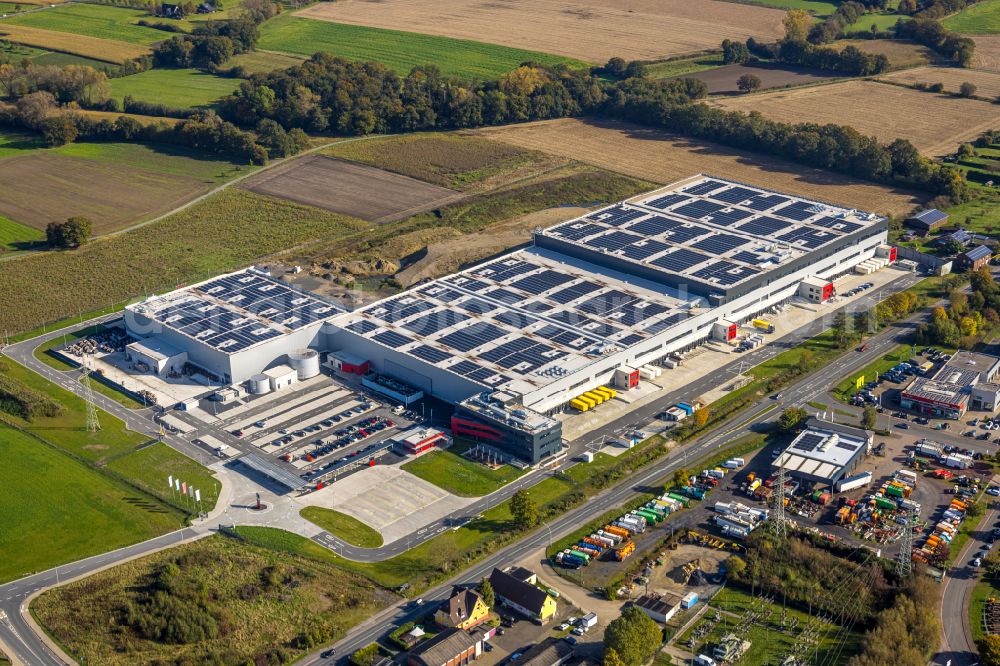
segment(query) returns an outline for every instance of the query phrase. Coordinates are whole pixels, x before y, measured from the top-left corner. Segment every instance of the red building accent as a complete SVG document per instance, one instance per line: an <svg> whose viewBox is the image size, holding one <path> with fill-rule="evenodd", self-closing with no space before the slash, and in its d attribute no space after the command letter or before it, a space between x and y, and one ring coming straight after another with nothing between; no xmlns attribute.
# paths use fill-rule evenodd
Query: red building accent
<svg viewBox="0 0 1000 666"><path fill-rule="evenodd" d="M823 286L821 300L823 302L827 301L833 294L834 287L833 283L828 283Z"/></svg>
<svg viewBox="0 0 1000 666"><path fill-rule="evenodd" d="M889 259L890 263L896 262L897 258L897 248L894 246L890 248L889 253Z"/></svg>
<svg viewBox="0 0 1000 666"><path fill-rule="evenodd" d="M637 369L631 372L628 377L628 389L635 388L639 386L640 378L639 370Z"/></svg>
<svg viewBox="0 0 1000 666"><path fill-rule="evenodd" d="M366 361L358 365L341 361L340 367L341 371L352 374L363 375L370 371L370 363Z"/></svg>
<svg viewBox="0 0 1000 666"><path fill-rule="evenodd" d="M452 416L451 423L451 428L454 435L464 435L491 441L503 441L505 437L502 432L488 425L474 421L464 419L458 416Z"/></svg>
<svg viewBox="0 0 1000 666"><path fill-rule="evenodd" d="M735 339L737 335L737 330L738 328L736 324L731 324L728 329L727 334L727 341L731 341Z"/></svg>

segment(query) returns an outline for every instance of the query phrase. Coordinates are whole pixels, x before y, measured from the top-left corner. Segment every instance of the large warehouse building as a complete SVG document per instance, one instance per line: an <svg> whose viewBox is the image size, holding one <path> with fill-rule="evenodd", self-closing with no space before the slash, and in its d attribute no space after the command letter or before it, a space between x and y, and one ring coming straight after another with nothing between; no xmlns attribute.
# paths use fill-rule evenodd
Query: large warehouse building
<svg viewBox="0 0 1000 666"><path fill-rule="evenodd" d="M832 294L831 280L877 254L886 254L887 222L884 218L700 174L655 191L534 233L533 246L422 285L339 317L321 299L293 305L302 318L292 322L291 311L257 311L239 330L251 339L217 347L228 338L215 329L202 334L190 309L237 306L226 292L212 293L213 282L130 307L133 319L161 324L156 334L171 347L188 353L189 360L224 374L232 382L244 380L293 348L309 346L363 361L372 372L395 379L457 406L455 428L492 441L512 454L535 463L560 448L560 423L549 417L586 392L611 384L626 389L637 381L639 369L715 336L732 337L737 326L796 294L823 301ZM294 299L310 297L293 291Z"/></svg>

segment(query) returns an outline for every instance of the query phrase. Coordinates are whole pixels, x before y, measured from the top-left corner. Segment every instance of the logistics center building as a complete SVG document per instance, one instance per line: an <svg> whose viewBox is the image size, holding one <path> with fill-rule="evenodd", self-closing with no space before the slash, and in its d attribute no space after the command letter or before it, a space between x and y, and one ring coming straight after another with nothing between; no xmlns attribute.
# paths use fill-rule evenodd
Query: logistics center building
<svg viewBox="0 0 1000 666"><path fill-rule="evenodd" d="M819 302L833 295L832 280L873 256L889 256L886 218L712 177L699 175L534 233L532 246L416 287L343 315L325 309L293 329L283 317L254 326L280 343L270 347L266 340L252 343L253 359L226 362L222 353L193 352L191 346L207 346L220 338L187 333L163 334L167 343L189 353L190 361L223 370L230 381L242 381L291 347L311 346L366 365L371 372L390 377L457 406L453 429L488 441L533 464L560 449L561 422L551 417L584 393L635 386L641 367L661 363L669 354L689 349L713 337L731 341L737 325L798 294ZM158 300L136 306L149 319L184 329L188 321L173 323ZM334 307L317 298L312 308ZM208 290L198 286L199 299Z"/></svg>

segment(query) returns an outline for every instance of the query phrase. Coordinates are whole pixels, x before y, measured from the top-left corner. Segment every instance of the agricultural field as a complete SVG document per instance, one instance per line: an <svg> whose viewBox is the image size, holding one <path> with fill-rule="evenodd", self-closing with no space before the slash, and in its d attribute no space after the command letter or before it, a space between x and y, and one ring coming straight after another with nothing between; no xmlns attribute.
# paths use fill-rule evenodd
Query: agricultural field
<svg viewBox="0 0 1000 666"><path fill-rule="evenodd" d="M44 50L69 54L110 63L119 63L148 54L150 49L146 46L126 41L97 38L81 34L43 29L31 26L12 23L8 20L1 20L0 25L0 39Z"/></svg>
<svg viewBox="0 0 1000 666"><path fill-rule="evenodd" d="M231 188L158 222L121 235L96 241L74 252L44 253L0 264L0 302L18 303L18 308L0 308L0 329L12 335L64 317L67 313L96 310L140 295L171 289L180 282L192 282L249 264L263 257L317 239L331 241L367 227L365 223L314 208Z"/></svg>
<svg viewBox="0 0 1000 666"><path fill-rule="evenodd" d="M746 74L756 76L761 82L761 89L788 87L826 81L842 77L842 75L832 71L777 64L739 65L734 64L704 71L684 74L679 78L693 78L703 81L708 87L708 94L741 94L737 84L740 77Z"/></svg>
<svg viewBox="0 0 1000 666"><path fill-rule="evenodd" d="M19 134L0 129L0 179L9 186L6 195L0 201L0 214L28 226L43 230L49 222L79 215L89 217L94 223L94 234L101 234L173 208L221 183L240 175L247 168L222 158L206 155L180 146L109 142L83 142L50 149L40 147Z"/></svg>
<svg viewBox="0 0 1000 666"><path fill-rule="evenodd" d="M966 82L973 83L977 88L976 95L988 98L1000 97L1000 72L993 72L963 68L943 67L923 67L888 74L880 76L880 80L885 80L910 85L943 83L945 93L957 94L962 84Z"/></svg>
<svg viewBox="0 0 1000 666"><path fill-rule="evenodd" d="M44 593L32 603L33 614L54 638L81 663L115 666L142 663L288 663L317 646L340 639L348 629L399 599L374 585L369 580L313 558L245 543L218 534L138 559ZM170 591L164 598L152 595L150 584ZM155 627L172 636L168 640ZM183 633L190 628L206 630Z"/></svg>
<svg viewBox="0 0 1000 666"><path fill-rule="evenodd" d="M1000 34L981 35L977 34L969 35L974 41L976 46L972 63L973 67L987 70L995 72L1000 72Z"/></svg>
<svg viewBox="0 0 1000 666"><path fill-rule="evenodd" d="M234 91L241 84L241 79L222 77L194 69L152 69L140 73L111 80L112 97L121 102L127 95L137 100L177 108L209 107Z"/></svg>
<svg viewBox="0 0 1000 666"><path fill-rule="evenodd" d="M404 175L442 187L465 192L479 192L500 187L565 164L566 160L554 159L542 154L467 134L449 133L421 133L390 137L375 137L361 141L341 142L323 151L327 155Z"/></svg>
<svg viewBox="0 0 1000 666"><path fill-rule="evenodd" d="M924 194L876 185L827 171L808 168L768 156L749 153L699 140L676 137L660 131L626 123L561 119L480 130L477 135L530 149L588 163L621 173L666 184L697 173L724 174L732 179L861 209L893 214L906 213L927 199Z"/></svg>
<svg viewBox="0 0 1000 666"><path fill-rule="evenodd" d="M552 65L562 63L581 68L585 64L566 57L541 52L461 39L329 22L311 14L302 17L288 12L277 16L261 26L261 38L257 46L263 50L310 56L317 52L327 52L352 60L380 62L403 76L416 66L434 63L445 75L469 79L496 79L528 60Z"/></svg>
<svg viewBox="0 0 1000 666"><path fill-rule="evenodd" d="M19 15L3 20L0 24L0 30L9 25L38 29L119 42L124 42L146 46L171 37L170 33L136 24L142 18L152 18L149 12L105 5L89 4L75 2L35 12Z"/></svg>
<svg viewBox="0 0 1000 666"><path fill-rule="evenodd" d="M943 20L942 24L949 30L962 33L973 34L993 34L1000 33L1000 0L983 0L980 2L970 5L965 9Z"/></svg>
<svg viewBox="0 0 1000 666"><path fill-rule="evenodd" d="M243 182L240 186L256 193L278 197L376 223L383 223L405 217L450 203L461 197L460 193L398 174L321 155L307 155L266 171Z"/></svg>
<svg viewBox="0 0 1000 666"><path fill-rule="evenodd" d="M784 10L800 9L810 13L817 17L826 17L833 14L837 8L837 4L833 2L826 2L822 0L753 0L747 4L752 4Z"/></svg>
<svg viewBox="0 0 1000 666"><path fill-rule="evenodd" d="M434 451L423 455L403 465L401 469L452 493L464 497L480 497L491 493L521 476L524 472L509 465L504 465L494 470L478 462L470 460L450 451Z"/></svg>
<svg viewBox="0 0 1000 666"><path fill-rule="evenodd" d="M332 22L397 30L499 44L520 49L535 49L543 43L545 51L583 61L602 64L615 55L624 59L660 60L675 55L717 48L724 38L743 40L750 37L772 41L782 34L783 10L708 0L692 3L681 0L611 0L584 3L561 0L539 4L530 0L484 3L477 0L454 0L443 5L435 0L384 0L376 5L362 0L347 0L336 3L320 3L299 11L296 15ZM514 26L518 29L501 29Z"/></svg>
<svg viewBox="0 0 1000 666"><path fill-rule="evenodd" d="M380 533L356 518L335 510L314 506L306 506L299 512L302 517L334 535L355 546L369 548L379 548L383 543L383 539Z"/></svg>
<svg viewBox="0 0 1000 666"><path fill-rule="evenodd" d="M284 69L301 64L305 59L301 56L295 56L265 51L254 51L234 56L226 64L230 66L240 66L250 73L265 73L280 69Z"/></svg>
<svg viewBox="0 0 1000 666"><path fill-rule="evenodd" d="M126 485L98 472L42 443L30 435L0 423L0 456L5 462L0 467L0 484L4 488L5 499L0 508L0 549L5 555L0 560L0 582L7 582L50 567L138 542L180 527L183 517L181 513Z"/></svg>
<svg viewBox="0 0 1000 666"><path fill-rule="evenodd" d="M0 215L0 256L7 252L35 249L41 246L45 240L45 234L42 230L20 224Z"/></svg>
<svg viewBox="0 0 1000 666"><path fill-rule="evenodd" d="M936 61L938 58L935 53L926 47L909 41L883 40L841 40L831 43L831 47L841 49L851 44L863 52L878 55L884 55L889 59L891 69L901 69L913 67L920 67Z"/></svg>
<svg viewBox="0 0 1000 666"><path fill-rule="evenodd" d="M997 108L991 103L957 98L867 81L848 81L840 83L714 100L713 104L726 110L757 111L774 120L791 122L837 123L853 127L863 134L876 136L885 143L901 137L908 138L922 153L933 156L953 153L960 143L974 139L986 130L995 128L997 123Z"/></svg>

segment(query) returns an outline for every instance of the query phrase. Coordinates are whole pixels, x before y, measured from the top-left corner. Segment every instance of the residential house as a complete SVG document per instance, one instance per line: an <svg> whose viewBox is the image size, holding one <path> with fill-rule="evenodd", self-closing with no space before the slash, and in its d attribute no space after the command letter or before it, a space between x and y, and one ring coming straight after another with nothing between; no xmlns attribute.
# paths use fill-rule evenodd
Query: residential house
<svg viewBox="0 0 1000 666"><path fill-rule="evenodd" d="M468 630L483 622L489 617L490 611L480 595L471 589L456 589L450 598L441 604L435 615L435 621L439 626L458 628Z"/></svg>
<svg viewBox="0 0 1000 666"><path fill-rule="evenodd" d="M957 262L960 268L970 271L975 271L983 266L988 265L992 256L992 252L990 248L984 245L980 245L957 256Z"/></svg>
<svg viewBox="0 0 1000 666"><path fill-rule="evenodd" d="M489 580L493 588L495 597L505 605L522 614L539 621L544 622L551 618L556 612L557 606L556 600L545 591L512 575L495 568L491 574Z"/></svg>

